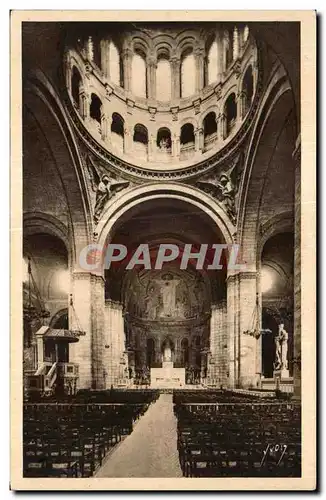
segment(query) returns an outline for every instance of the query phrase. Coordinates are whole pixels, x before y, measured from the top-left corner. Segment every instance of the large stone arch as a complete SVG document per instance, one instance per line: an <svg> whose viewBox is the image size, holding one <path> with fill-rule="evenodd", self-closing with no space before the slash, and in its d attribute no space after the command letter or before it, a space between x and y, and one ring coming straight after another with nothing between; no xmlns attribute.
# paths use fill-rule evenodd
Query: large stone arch
<svg viewBox="0 0 326 500"><path fill-rule="evenodd" d="M78 266L78 254L81 248L91 242L92 225L90 216L91 212L90 203L80 155L62 104L54 88L41 72L30 73L24 92L24 105L32 114L46 138L59 175L68 205L68 228L69 246L71 250L71 260L73 267Z"/></svg>
<svg viewBox="0 0 326 500"><path fill-rule="evenodd" d="M132 208L145 202L151 200L166 198L180 200L188 204L193 205L203 211L221 231L226 244L231 245L234 241L233 237L235 229L225 212L220 205L220 204L204 193L195 188L176 183L153 183L153 184L137 187L127 192L120 197L112 200L102 217L97 228L98 238L98 244L103 247L110 238L110 234L115 227L121 217Z"/></svg>
<svg viewBox="0 0 326 500"><path fill-rule="evenodd" d="M253 132L245 162L245 168L240 193L238 225L238 240L241 247L243 260L251 270L255 270L260 220L259 216L266 175L279 137L280 123L284 124L293 109L293 96L290 84L282 67L278 66L275 71L266 90L263 100L260 114L257 119L255 128Z"/></svg>

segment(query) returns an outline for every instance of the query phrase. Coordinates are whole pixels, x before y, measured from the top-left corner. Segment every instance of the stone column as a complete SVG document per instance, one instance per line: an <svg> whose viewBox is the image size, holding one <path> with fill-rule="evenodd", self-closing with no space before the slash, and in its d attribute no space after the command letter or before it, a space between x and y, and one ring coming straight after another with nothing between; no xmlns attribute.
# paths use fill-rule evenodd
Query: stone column
<svg viewBox="0 0 326 500"><path fill-rule="evenodd" d="M257 387L257 382L260 380L257 372L257 350L259 342L255 337L244 333L248 330L260 329L262 325L258 325L257 286L257 276L256 272L248 272L239 272L239 357L239 385L244 388L253 387Z"/></svg>
<svg viewBox="0 0 326 500"><path fill-rule="evenodd" d="M132 55L132 50L128 48L127 48L123 51L122 55L123 63L124 83L124 88L126 92L130 92L131 90L131 69Z"/></svg>
<svg viewBox="0 0 326 500"><path fill-rule="evenodd" d="M87 119L89 110L87 103L88 103L87 96L82 86L80 89L79 95L80 107L80 112L83 119Z"/></svg>
<svg viewBox="0 0 326 500"><path fill-rule="evenodd" d="M88 389L92 388L92 325L92 273L79 271L72 274L72 292L73 308L69 307L69 327L73 330L82 330L86 334L80 337L78 342L70 344L69 349L71 362L79 364L79 372L78 389Z"/></svg>
<svg viewBox="0 0 326 500"><path fill-rule="evenodd" d="M196 73L195 88L196 93L200 92L204 86L204 50L201 48L197 48L195 52L196 69Z"/></svg>
<svg viewBox="0 0 326 500"><path fill-rule="evenodd" d="M237 27L234 28L233 37L233 59L234 61L238 59L239 55L239 35Z"/></svg>
<svg viewBox="0 0 326 500"><path fill-rule="evenodd" d="M229 370L228 361L229 363L228 354L228 343L227 320L227 312L226 301L222 301L217 304L212 305L210 328L210 344L211 362L208 366L208 376L213 384L219 387L222 385L226 386L228 382L227 374Z"/></svg>
<svg viewBox="0 0 326 500"><path fill-rule="evenodd" d="M124 133L124 153L129 154L132 152L133 148L133 131L132 127L129 127L125 126Z"/></svg>
<svg viewBox="0 0 326 500"><path fill-rule="evenodd" d="M154 57L149 57L146 62L147 66L147 88L148 98L151 99L156 99L156 74L157 64L156 59L152 58Z"/></svg>
<svg viewBox="0 0 326 500"><path fill-rule="evenodd" d="M226 55L227 49L229 45L229 34L227 30L226 29L223 33L222 53L223 61L223 72L225 72L227 68L227 62Z"/></svg>
<svg viewBox="0 0 326 500"><path fill-rule="evenodd" d="M238 279L237 275L229 275L227 279L227 334L228 340L227 345L228 361L228 386L231 388L238 387L238 337L237 333L238 313Z"/></svg>
<svg viewBox="0 0 326 500"><path fill-rule="evenodd" d="M218 140L221 142L223 142L226 137L226 117L224 113L223 113L219 115L218 120L218 130L217 128Z"/></svg>
<svg viewBox="0 0 326 500"><path fill-rule="evenodd" d="M101 65L102 71L105 77L109 79L110 79L110 71L109 50L109 40L102 39L100 43L101 59Z"/></svg>
<svg viewBox="0 0 326 500"><path fill-rule="evenodd" d="M102 109L101 116L101 138L104 142L106 140L107 136L107 122L105 113L104 113Z"/></svg>
<svg viewBox="0 0 326 500"><path fill-rule="evenodd" d="M104 313L105 293L104 289L105 283L102 276L92 276L91 282L92 284L91 318L92 332L92 385L93 389L105 389L105 379L103 358L104 336Z"/></svg>
<svg viewBox="0 0 326 500"><path fill-rule="evenodd" d="M180 79L181 63L180 59L174 56L170 59L171 69L171 82L172 86L171 93L172 101L180 99Z"/></svg>
<svg viewBox="0 0 326 500"><path fill-rule="evenodd" d="M94 45L92 36L89 36L87 41L86 48L87 53L87 57L89 61L93 61L94 57Z"/></svg>
<svg viewBox="0 0 326 500"><path fill-rule="evenodd" d="M301 137L299 136L296 143L296 148L293 154L293 158L295 166L295 229L294 244L295 248L294 253L294 344L293 367L294 393L294 398L301 399Z"/></svg>
<svg viewBox="0 0 326 500"><path fill-rule="evenodd" d="M178 158L180 155L180 138L179 136L175 134L172 139L172 156L176 158Z"/></svg>
<svg viewBox="0 0 326 500"><path fill-rule="evenodd" d="M105 356L105 368L107 373L106 378L106 384L107 388L116 385L119 378L121 378L120 362L125 350L124 339L124 324L122 310L122 306L120 303L110 300L106 300L105 305L105 325L107 346Z"/></svg>
<svg viewBox="0 0 326 500"><path fill-rule="evenodd" d="M217 43L217 51L218 49L217 58L217 81L221 81L225 66L224 65L224 58L223 53L224 55L224 50L223 37L220 31L218 31L216 39Z"/></svg>
<svg viewBox="0 0 326 500"><path fill-rule="evenodd" d="M148 145L148 159L149 161L153 161L155 158L156 143L155 136L152 134L150 134Z"/></svg>
<svg viewBox="0 0 326 500"><path fill-rule="evenodd" d="M195 130L195 151L198 152L203 150L204 145L203 141L204 139L203 132L203 128L199 128Z"/></svg>

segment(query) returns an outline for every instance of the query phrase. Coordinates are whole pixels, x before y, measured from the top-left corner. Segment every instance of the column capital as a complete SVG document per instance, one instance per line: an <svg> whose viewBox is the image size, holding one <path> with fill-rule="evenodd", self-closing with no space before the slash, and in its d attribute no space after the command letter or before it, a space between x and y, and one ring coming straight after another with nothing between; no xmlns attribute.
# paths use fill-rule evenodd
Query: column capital
<svg viewBox="0 0 326 500"><path fill-rule="evenodd" d="M148 56L147 55L146 62L147 65L152 67L156 69L157 65L157 58L154 56L150 56L152 55Z"/></svg>
<svg viewBox="0 0 326 500"><path fill-rule="evenodd" d="M133 52L131 48L126 48L122 50L122 56L123 58L127 58L132 57L133 53Z"/></svg>
<svg viewBox="0 0 326 500"><path fill-rule="evenodd" d="M198 57L203 56L204 56L205 51L203 47L198 47L194 49L194 55Z"/></svg>
<svg viewBox="0 0 326 500"><path fill-rule="evenodd" d="M170 60L170 64L172 65L176 65L181 63L181 58L176 55L175 55L171 57Z"/></svg>

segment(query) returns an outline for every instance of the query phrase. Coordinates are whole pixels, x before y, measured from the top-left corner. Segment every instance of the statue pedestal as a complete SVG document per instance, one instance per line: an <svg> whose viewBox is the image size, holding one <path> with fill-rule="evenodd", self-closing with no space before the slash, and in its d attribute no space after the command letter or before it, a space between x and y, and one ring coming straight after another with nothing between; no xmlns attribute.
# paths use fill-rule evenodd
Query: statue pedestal
<svg viewBox="0 0 326 500"><path fill-rule="evenodd" d="M289 379L289 370L284 368L278 370L274 370L273 375L274 379L276 380L276 379L280 380Z"/></svg>

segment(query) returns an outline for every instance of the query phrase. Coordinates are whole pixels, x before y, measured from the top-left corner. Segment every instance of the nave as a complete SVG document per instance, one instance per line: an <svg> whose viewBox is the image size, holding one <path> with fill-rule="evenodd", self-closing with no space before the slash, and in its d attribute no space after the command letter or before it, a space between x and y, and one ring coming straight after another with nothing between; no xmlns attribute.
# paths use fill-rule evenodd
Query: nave
<svg viewBox="0 0 326 500"><path fill-rule="evenodd" d="M280 400L269 393L258 395L225 391L195 390L177 390L160 393L153 390L126 391L122 390L92 392L82 391L73 398L58 402L30 402L24 404L24 477L31 477L242 477L301 477L301 455L300 432L301 420L300 405L288 399Z"/></svg>

